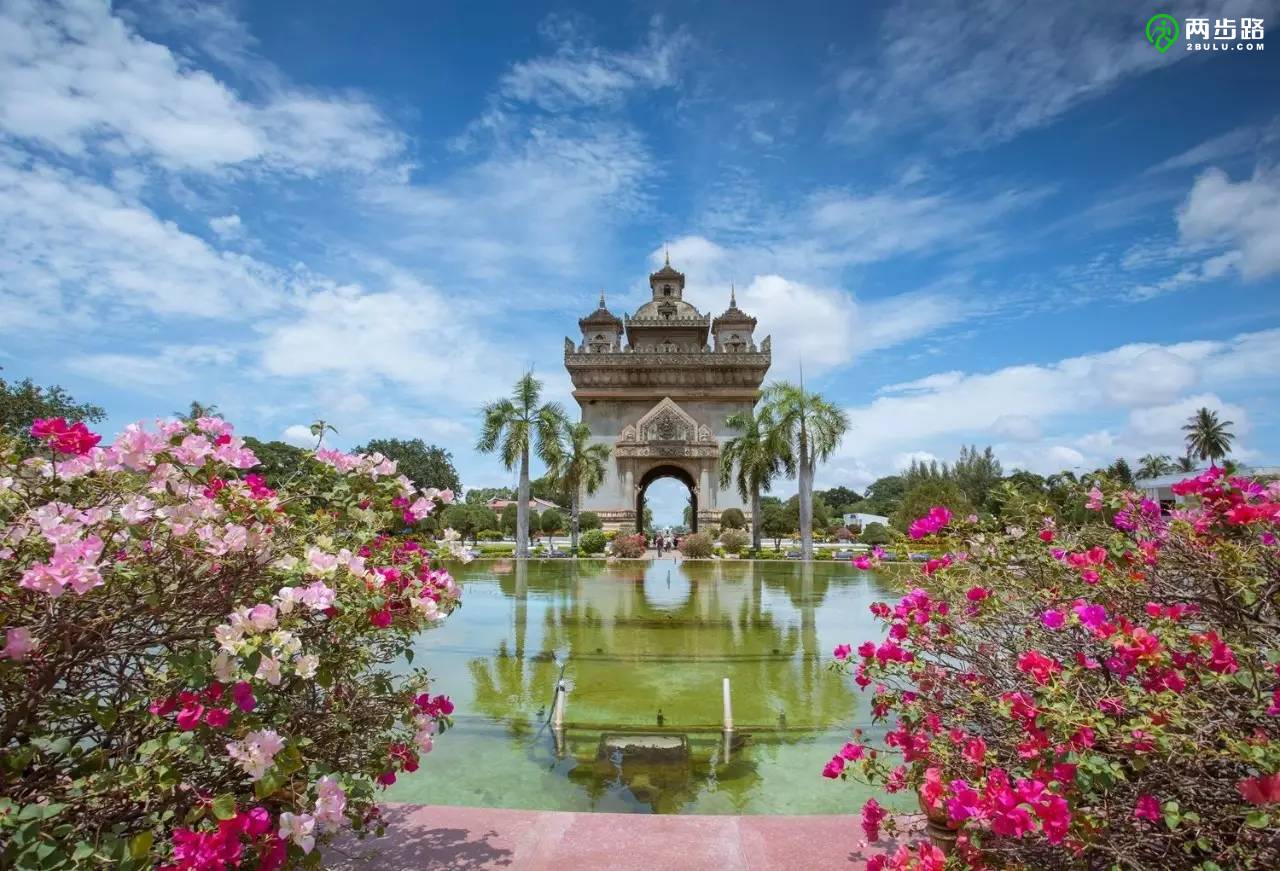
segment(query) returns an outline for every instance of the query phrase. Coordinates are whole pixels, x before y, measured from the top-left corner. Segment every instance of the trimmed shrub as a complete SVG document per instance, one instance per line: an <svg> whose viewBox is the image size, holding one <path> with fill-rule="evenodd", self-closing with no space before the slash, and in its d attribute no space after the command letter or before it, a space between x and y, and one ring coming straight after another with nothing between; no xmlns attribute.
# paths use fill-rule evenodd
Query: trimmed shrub
<svg viewBox="0 0 1280 871"><path fill-rule="evenodd" d="M870 545L883 545L891 543L893 539L889 529L883 524L877 522L873 522L866 525L859 537L860 542Z"/></svg>
<svg viewBox="0 0 1280 871"><path fill-rule="evenodd" d="M593 555L603 553L607 543L606 535L598 529L591 529L582 534L579 539L579 549L582 555Z"/></svg>
<svg viewBox="0 0 1280 871"><path fill-rule="evenodd" d="M721 528L732 529L743 529L746 525L746 520L743 510L736 508L729 508L722 512L720 519Z"/></svg>
<svg viewBox="0 0 1280 871"><path fill-rule="evenodd" d="M679 547L680 552L687 558L710 558L713 553L713 546L711 537L705 533L693 533L683 537Z"/></svg>
<svg viewBox="0 0 1280 871"><path fill-rule="evenodd" d="M591 530L598 530L602 528L602 521L598 513L589 511L584 511L579 513L579 528L580 532Z"/></svg>
<svg viewBox="0 0 1280 871"><path fill-rule="evenodd" d="M480 541L493 542L498 541L502 541L504 536L499 530L487 529L479 532L476 538Z"/></svg>
<svg viewBox="0 0 1280 871"><path fill-rule="evenodd" d="M645 536L641 534L617 535L611 543L611 550L614 555L621 558L641 558L647 550L647 541Z"/></svg>
<svg viewBox="0 0 1280 871"><path fill-rule="evenodd" d="M738 552L748 545L750 541L750 536L743 530L730 528L723 531L720 536L720 541L726 551L730 553L734 553Z"/></svg>

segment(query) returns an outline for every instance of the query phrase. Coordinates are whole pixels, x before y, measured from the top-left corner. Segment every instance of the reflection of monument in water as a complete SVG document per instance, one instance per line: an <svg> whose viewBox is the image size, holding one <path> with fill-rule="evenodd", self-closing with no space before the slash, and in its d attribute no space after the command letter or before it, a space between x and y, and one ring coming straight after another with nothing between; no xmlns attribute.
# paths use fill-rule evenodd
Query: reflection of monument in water
<svg viewBox="0 0 1280 871"><path fill-rule="evenodd" d="M517 563L499 581L511 604L513 624L495 657L470 662L478 707L515 735L539 736L534 749L595 797L626 792L629 801L662 812L673 812L711 784L734 787L726 795L743 795L758 777L753 758L775 744L801 740L850 719L856 706L847 687L824 669L813 615L822 598L815 588L812 564L787 566L795 576L784 584L767 582L753 563L649 563L612 567L588 563ZM601 753L602 740L634 734L687 737L689 755ZM556 762L548 718L560 669L575 685L568 698L561 760ZM731 677L736 732L727 764L723 757L721 680ZM530 627L530 591L535 594L535 626Z"/></svg>

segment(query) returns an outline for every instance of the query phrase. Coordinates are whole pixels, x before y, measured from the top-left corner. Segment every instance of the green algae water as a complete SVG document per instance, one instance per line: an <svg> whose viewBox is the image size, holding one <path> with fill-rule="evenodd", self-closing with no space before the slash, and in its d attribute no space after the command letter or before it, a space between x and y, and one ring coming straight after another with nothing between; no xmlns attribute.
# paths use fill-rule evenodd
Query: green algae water
<svg viewBox="0 0 1280 871"><path fill-rule="evenodd" d="M447 693L456 704L455 727L442 737L414 775L404 774L386 795L390 801L547 810L709 814L796 814L852 812L870 792L864 786L821 778L821 767L859 725L876 741L883 730L871 727L867 696L828 668L834 646L880 635L867 609L870 602L893 598L877 577L844 564L664 560L607 563L594 561L476 562L454 574L464 589L463 606L439 628L423 633L416 642L414 662L426 664L435 680L431 691ZM569 683L563 730L551 728L556 683ZM731 679L734 731L726 738L723 726L722 681ZM875 793L882 804L909 809L909 800Z"/></svg>

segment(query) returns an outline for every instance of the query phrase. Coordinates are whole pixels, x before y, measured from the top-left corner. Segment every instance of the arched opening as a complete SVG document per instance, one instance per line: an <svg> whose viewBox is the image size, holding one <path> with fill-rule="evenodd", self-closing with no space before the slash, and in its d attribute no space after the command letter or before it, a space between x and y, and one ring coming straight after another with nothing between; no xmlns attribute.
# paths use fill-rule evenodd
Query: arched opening
<svg viewBox="0 0 1280 871"><path fill-rule="evenodd" d="M636 502L636 528L638 533L644 533L645 495L650 484L662 478L674 478L688 487L691 509L690 531L696 532L698 528L698 499L694 477L686 470L676 465L658 465L645 472L638 483Z"/></svg>

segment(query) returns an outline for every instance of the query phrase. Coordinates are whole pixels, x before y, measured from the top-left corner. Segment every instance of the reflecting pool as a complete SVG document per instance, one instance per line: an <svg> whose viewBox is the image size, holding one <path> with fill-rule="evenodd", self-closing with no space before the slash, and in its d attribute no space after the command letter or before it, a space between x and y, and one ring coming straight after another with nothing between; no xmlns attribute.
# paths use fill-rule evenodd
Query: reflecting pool
<svg viewBox="0 0 1280 871"><path fill-rule="evenodd" d="M835 644L877 636L867 605L892 596L876 576L841 563L676 562L671 559L610 565L593 561L478 562L456 571L465 604L442 625L419 636L413 661L426 664L436 680L432 691L448 693L456 703L455 727L438 742L417 773L402 776L386 795L392 801L533 809L657 813L837 813L855 810L867 793L864 787L821 778L820 769L857 725L875 739L865 695L827 668ZM561 731L550 725L556 683L563 678L570 687ZM726 742L723 731L722 681L731 679L734 731ZM876 794L883 804L908 809L906 798Z"/></svg>

